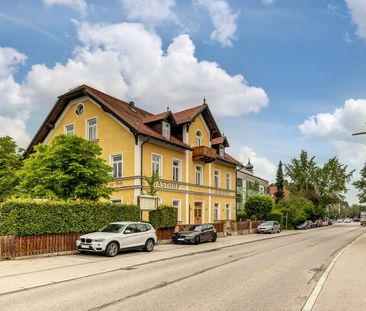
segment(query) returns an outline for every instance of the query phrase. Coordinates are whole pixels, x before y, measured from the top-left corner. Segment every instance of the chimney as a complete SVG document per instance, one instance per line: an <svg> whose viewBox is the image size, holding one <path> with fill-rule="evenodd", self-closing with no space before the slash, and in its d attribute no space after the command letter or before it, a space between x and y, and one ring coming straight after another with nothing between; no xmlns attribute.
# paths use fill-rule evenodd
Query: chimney
<svg viewBox="0 0 366 311"><path fill-rule="evenodd" d="M129 104L129 106L133 107L134 106L134 102L132 101L130 101Z"/></svg>

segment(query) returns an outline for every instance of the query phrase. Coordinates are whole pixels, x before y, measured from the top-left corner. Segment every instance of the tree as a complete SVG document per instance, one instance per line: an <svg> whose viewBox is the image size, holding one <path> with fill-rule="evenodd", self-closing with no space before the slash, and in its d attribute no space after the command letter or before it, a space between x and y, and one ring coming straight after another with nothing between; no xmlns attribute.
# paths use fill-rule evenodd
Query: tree
<svg viewBox="0 0 366 311"><path fill-rule="evenodd" d="M275 194L276 200L275 198L276 203L282 199L284 198L284 186L283 171L282 162L280 161L278 165L278 167L276 175L276 190Z"/></svg>
<svg viewBox="0 0 366 311"><path fill-rule="evenodd" d="M245 204L245 211L248 216L253 219L259 219L263 220L267 218L271 211L273 206L273 203L270 197L266 195L261 195L257 194L259 195L253 195L248 197Z"/></svg>
<svg viewBox="0 0 366 311"><path fill-rule="evenodd" d="M19 181L15 173L21 166L21 157L20 153L22 150L18 148L16 143L8 136L0 137L0 201L2 201L16 192L17 186Z"/></svg>
<svg viewBox="0 0 366 311"><path fill-rule="evenodd" d="M152 196L154 196L157 194L158 190L156 186L156 184L159 180L160 178L159 173L158 171L154 171L151 177L145 177L148 184L149 189L146 193Z"/></svg>
<svg viewBox="0 0 366 311"><path fill-rule="evenodd" d="M366 162L365 164L361 170L360 173L360 179L354 182L353 185L357 188L359 192L358 194L359 202L361 203L365 203L366 201Z"/></svg>
<svg viewBox="0 0 366 311"><path fill-rule="evenodd" d="M107 184L114 180L111 176L111 167L104 162L99 156L101 155L101 148L95 143L73 135L61 135L52 140L51 145L40 144L34 147L35 152L26 159L22 168L17 175L20 179L20 188L23 193L33 198L52 198L64 200L71 199L77 199L96 200L100 198L108 198L113 190Z"/></svg>

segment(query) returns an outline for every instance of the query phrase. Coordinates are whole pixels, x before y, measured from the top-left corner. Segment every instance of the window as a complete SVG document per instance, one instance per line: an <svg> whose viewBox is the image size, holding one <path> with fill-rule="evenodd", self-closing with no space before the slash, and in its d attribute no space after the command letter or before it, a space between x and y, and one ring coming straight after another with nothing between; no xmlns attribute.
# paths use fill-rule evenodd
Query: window
<svg viewBox="0 0 366 311"><path fill-rule="evenodd" d="M219 170L215 170L214 173L214 186L215 188L219 188L220 186L220 172Z"/></svg>
<svg viewBox="0 0 366 311"><path fill-rule="evenodd" d="M113 198L110 200L112 204L121 204L122 203L122 199L118 198Z"/></svg>
<svg viewBox="0 0 366 311"><path fill-rule="evenodd" d="M92 118L94 119L87 120L87 139L91 141L96 140L97 138L97 120L96 118Z"/></svg>
<svg viewBox="0 0 366 311"><path fill-rule="evenodd" d="M84 105L81 103L77 105L75 111L75 112L77 115L81 115L83 113L84 109Z"/></svg>
<svg viewBox="0 0 366 311"><path fill-rule="evenodd" d="M161 177L161 156L156 154L153 154L152 157L152 173L154 174L156 171Z"/></svg>
<svg viewBox="0 0 366 311"><path fill-rule="evenodd" d="M177 208L178 220L178 221L182 221L182 217L181 202L180 200L173 200L172 202L172 206Z"/></svg>
<svg viewBox="0 0 366 311"><path fill-rule="evenodd" d="M66 125L64 131L65 135L73 135L74 133L74 125L72 124L68 124L70 125Z"/></svg>
<svg viewBox="0 0 366 311"><path fill-rule="evenodd" d="M196 183L197 185L201 185L202 183L202 174L203 174L202 170L203 170L202 166L200 166L196 165Z"/></svg>
<svg viewBox="0 0 366 311"><path fill-rule="evenodd" d="M122 154L116 154L118 155L113 155L111 156L112 168L113 168L112 172L112 176L115 178L121 178L123 174L123 161Z"/></svg>
<svg viewBox="0 0 366 311"><path fill-rule="evenodd" d="M196 146L201 146L202 144L202 132L199 130L197 130L196 135Z"/></svg>
<svg viewBox="0 0 366 311"><path fill-rule="evenodd" d="M173 181L180 181L181 179L181 161L176 159L173 159L172 170L172 177Z"/></svg>
<svg viewBox="0 0 366 311"><path fill-rule="evenodd" d="M226 220L229 220L231 217L231 211L230 204L226 204Z"/></svg>
<svg viewBox="0 0 366 311"><path fill-rule="evenodd" d="M215 203L214 206L214 220L219 220L220 210L220 205L219 203Z"/></svg>
<svg viewBox="0 0 366 311"><path fill-rule="evenodd" d="M229 190L230 190L231 179L231 175L230 173L226 173L226 189Z"/></svg>
<svg viewBox="0 0 366 311"><path fill-rule="evenodd" d="M219 153L220 157L224 157L225 155L225 149L223 145L219 145Z"/></svg>
<svg viewBox="0 0 366 311"><path fill-rule="evenodd" d="M164 121L162 123L162 134L165 138L170 139L170 124Z"/></svg>

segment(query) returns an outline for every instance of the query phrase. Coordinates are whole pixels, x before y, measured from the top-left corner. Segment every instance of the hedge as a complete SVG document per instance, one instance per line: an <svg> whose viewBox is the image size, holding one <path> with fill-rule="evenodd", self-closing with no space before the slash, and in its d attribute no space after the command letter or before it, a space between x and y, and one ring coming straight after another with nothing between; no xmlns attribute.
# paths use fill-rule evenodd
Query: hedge
<svg viewBox="0 0 366 311"><path fill-rule="evenodd" d="M158 206L156 210L150 212L149 215L149 221L155 229L159 228L163 228L174 227L177 225L177 216L178 216L176 207L167 206L165 205L160 205L162 206Z"/></svg>
<svg viewBox="0 0 366 311"><path fill-rule="evenodd" d="M140 218L140 211L137 206L84 201L45 201L23 200L9 200L0 204L0 236L7 235L11 235L20 236L80 232L89 232L97 230L109 222L118 221L138 221Z"/></svg>

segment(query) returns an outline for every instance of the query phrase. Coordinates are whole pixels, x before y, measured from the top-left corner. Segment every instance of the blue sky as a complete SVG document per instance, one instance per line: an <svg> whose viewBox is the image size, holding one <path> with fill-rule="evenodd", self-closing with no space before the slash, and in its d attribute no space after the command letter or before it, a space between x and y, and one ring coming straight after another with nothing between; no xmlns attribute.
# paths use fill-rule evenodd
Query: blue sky
<svg viewBox="0 0 366 311"><path fill-rule="evenodd" d="M321 163L334 156L353 169L361 169L366 155L365 137L351 137L352 132L365 130L366 114L366 20L366 0L248 0L244 1L204 0L183 1L165 0L158 1L132 0L97 1L77 0L35 0L0 2L0 135L10 135L25 147L38 128L58 96L72 87L86 83L127 101L132 99L139 105L153 112L159 112L168 106L174 111L199 104L205 96L222 130L228 138L231 146L229 153L245 162L250 156L256 174L273 182L278 160L287 163L304 148ZM352 203L357 201L355 191L351 190L347 198Z"/></svg>

